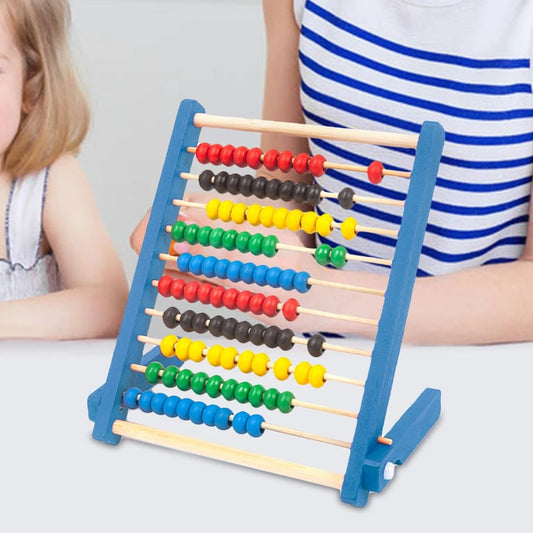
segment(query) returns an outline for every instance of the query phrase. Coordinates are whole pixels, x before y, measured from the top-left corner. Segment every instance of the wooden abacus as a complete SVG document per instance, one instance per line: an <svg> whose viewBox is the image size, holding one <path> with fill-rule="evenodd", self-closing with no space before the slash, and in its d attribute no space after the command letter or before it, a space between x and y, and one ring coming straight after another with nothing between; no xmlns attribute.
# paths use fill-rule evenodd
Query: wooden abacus
<svg viewBox="0 0 533 533"><path fill-rule="evenodd" d="M384 437L382 433L444 140L443 130L437 123L424 123L418 136L206 115L197 101L184 100L179 109L145 235L122 324L105 384L88 398L89 416L94 423L93 438L116 445L123 436L340 489L342 501L358 506L365 505L370 491L380 492L392 477L394 466L403 463L440 416L440 390L426 389ZM319 175L335 165L321 156L298 155L202 143L197 145L200 129L206 127L284 134L417 149L411 173L384 169L380 163L372 163L368 168L343 165L344 169L367 172L371 181L379 182L387 173L410 180L405 202L391 201L404 208L400 230L359 227L353 218L338 222L328 215L239 203L214 198L206 204L192 204L182 201L187 180L198 179L202 189L250 196L292 199L316 205L323 197L336 198L343 207L350 208L356 202L391 202L377 197L360 197L349 189L329 194L316 185L285 185L259 177L218 174L208 170L197 176L189 173L195 152L198 161L231 165L288 169ZM317 262L341 268L348 260L362 260L390 266L387 291L334 282L334 269L324 269L324 276L318 280L303 272L185 253L177 257L168 254L171 239L271 257L284 247L277 237L187 224L176 219L181 205L205 209L210 218L326 234L339 229L351 238L359 231L381 232L398 239L393 259L349 255L344 248L323 246L295 250L314 254ZM127 421L128 410L139 408L144 411L234 431L259 438L265 431L280 432L350 449L344 475L189 437ZM296 336L292 330L190 311L180 312L173 306L164 311L153 309L158 295L270 316L281 313L287 321L294 320L298 314L308 314L373 325L378 328L372 351L333 344L317 333L308 339ZM379 321L302 307L294 297L282 303L278 297L162 276L167 260L176 261L178 270L204 276L284 288L294 294L321 285L368 293L384 299ZM151 317L162 317L166 326L238 340L287 350L296 344L306 345L311 356L320 356L325 349L370 358L366 380L332 374L322 366L303 361L295 365L285 356L272 362L267 354L218 345L208 347L203 341L169 335L157 340L147 336ZM288 413L296 406L357 419L353 441L349 442L269 423L261 415L151 391L152 385L161 382L166 386L225 400L230 407L233 400L264 410ZM184 361L203 362L261 376L270 371L282 381L292 375L297 382L318 388L330 381L365 387L359 411L354 411L350 399L346 408L331 407L297 399L291 391L280 392L276 389L190 371ZM162 363L172 357L177 364L164 367ZM157 346L143 354L144 348L152 344Z"/></svg>

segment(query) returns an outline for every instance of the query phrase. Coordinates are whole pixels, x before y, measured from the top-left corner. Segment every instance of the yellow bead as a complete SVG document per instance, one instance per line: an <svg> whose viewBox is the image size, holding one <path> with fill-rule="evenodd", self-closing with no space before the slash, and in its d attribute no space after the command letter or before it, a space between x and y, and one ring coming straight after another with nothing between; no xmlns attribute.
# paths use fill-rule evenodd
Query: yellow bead
<svg viewBox="0 0 533 533"><path fill-rule="evenodd" d="M312 365L308 361L303 361L296 366L294 372L294 377L297 383L301 385L305 385L309 383L309 373Z"/></svg>
<svg viewBox="0 0 533 533"><path fill-rule="evenodd" d="M286 225L288 229L295 232L301 230L301 220L304 214L301 210L295 209L290 211L287 217L286 221Z"/></svg>
<svg viewBox="0 0 533 533"><path fill-rule="evenodd" d="M281 381L286 380L289 376L289 368L292 364L290 360L286 357L281 357L274 362L273 369L274 374L277 379Z"/></svg>
<svg viewBox="0 0 533 533"><path fill-rule="evenodd" d="M352 217L348 217L341 223L341 234L346 240L350 240L356 236L357 232L357 224L356 220Z"/></svg>
<svg viewBox="0 0 533 533"><path fill-rule="evenodd" d="M246 218L249 223L254 226L258 226L260 223L260 217L263 207L258 204L253 204L248 207L246 214Z"/></svg>
<svg viewBox="0 0 533 533"><path fill-rule="evenodd" d="M235 203L229 200L224 200L226 201L221 202L218 209L218 218L223 221L228 223L231 219L231 214Z"/></svg>
<svg viewBox="0 0 533 533"><path fill-rule="evenodd" d="M221 354L224 348L220 345L214 345L208 349L207 355L207 359L209 363L213 366L220 366L220 360Z"/></svg>
<svg viewBox="0 0 533 533"><path fill-rule="evenodd" d="M246 204L242 203L238 203L233 206L233 208L231 212L231 217L232 221L238 224L242 224L245 221L246 217L246 211L248 207Z"/></svg>
<svg viewBox="0 0 533 533"><path fill-rule="evenodd" d="M252 370L252 361L255 356L254 352L250 350L245 350L239 355L238 362L238 366L240 370L244 373L250 373Z"/></svg>
<svg viewBox="0 0 533 533"><path fill-rule="evenodd" d="M324 366L319 364L312 366L309 372L308 377L309 382L313 387L318 388L322 387L325 383L324 376L326 374L326 370Z"/></svg>
<svg viewBox="0 0 533 533"><path fill-rule="evenodd" d="M192 340L185 337L181 337L178 341L175 346L175 351L176 357L182 361L185 361L189 359L189 350L191 343L192 345Z"/></svg>
<svg viewBox="0 0 533 533"><path fill-rule="evenodd" d="M306 233L311 234L315 233L316 229L316 223L319 216L313 211L306 211L302 217L301 222L301 227Z"/></svg>
<svg viewBox="0 0 533 533"><path fill-rule="evenodd" d="M222 350L220 357L220 363L222 367L228 370L235 368L236 364L235 359L238 354L238 350L233 347L227 347Z"/></svg>
<svg viewBox="0 0 533 533"><path fill-rule="evenodd" d="M221 202L218 198L214 198L210 200L206 206L206 213L208 217L212 220L216 220L218 217L218 210Z"/></svg>
<svg viewBox="0 0 533 533"><path fill-rule="evenodd" d="M270 206L265 206L262 210L260 216L260 223L265 227L272 227L273 223L273 218L275 210L274 206L268 205Z"/></svg>
<svg viewBox="0 0 533 533"><path fill-rule="evenodd" d="M174 335L167 335L161 340L160 345L160 349L163 356L168 357L172 357L175 355L174 346L178 341L178 338Z"/></svg>
<svg viewBox="0 0 533 533"><path fill-rule="evenodd" d="M268 369L268 364L270 361L269 357L264 353L260 353L255 355L255 356L252 360L252 370L255 374L259 376L263 376L267 373Z"/></svg>
<svg viewBox="0 0 533 533"><path fill-rule="evenodd" d="M189 357L192 361L197 362L202 362L205 356L203 352L206 348L205 343L199 340L192 342L190 346L188 351Z"/></svg>
<svg viewBox="0 0 533 533"><path fill-rule="evenodd" d="M330 214L326 213L319 216L316 222L316 230L318 234L324 237L330 235L333 229L332 225L334 221L333 217Z"/></svg>
<svg viewBox="0 0 533 533"><path fill-rule="evenodd" d="M286 207L282 207L280 208L276 208L273 217L273 224L276 228L281 229L285 229L286 227L286 222L289 212L289 211Z"/></svg>

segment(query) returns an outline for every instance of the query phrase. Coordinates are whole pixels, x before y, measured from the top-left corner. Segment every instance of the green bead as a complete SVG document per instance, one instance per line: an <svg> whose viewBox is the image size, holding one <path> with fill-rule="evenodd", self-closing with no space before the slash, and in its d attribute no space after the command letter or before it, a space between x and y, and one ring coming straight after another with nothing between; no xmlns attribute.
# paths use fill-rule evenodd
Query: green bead
<svg viewBox="0 0 533 533"><path fill-rule="evenodd" d="M245 231L238 233L235 243L236 248L242 253L248 253L249 249L249 241L251 237L250 233L246 231Z"/></svg>
<svg viewBox="0 0 533 533"><path fill-rule="evenodd" d="M277 407L278 395L279 397L280 393L276 388L271 388L266 390L263 396L263 401L266 408L270 410L275 410Z"/></svg>
<svg viewBox="0 0 533 533"><path fill-rule="evenodd" d="M249 392L248 396L248 400L253 407L259 407L263 405L263 396L265 392L265 388L261 385L258 384L253 386Z"/></svg>
<svg viewBox="0 0 533 533"><path fill-rule="evenodd" d="M210 226L202 226L204 227L200 227L198 231L196 236L198 244L202 245L203 246L209 246L210 242L209 243L210 236L212 229Z"/></svg>
<svg viewBox="0 0 533 533"><path fill-rule="evenodd" d="M154 384L159 381L159 373L164 367L160 362L154 361L149 364L146 368L145 373L145 378L149 383Z"/></svg>
<svg viewBox="0 0 533 533"><path fill-rule="evenodd" d="M176 378L179 372L180 372L178 367L171 365L166 368L163 372L161 379L162 383L167 387L176 387Z"/></svg>
<svg viewBox="0 0 533 533"><path fill-rule="evenodd" d="M171 229L171 236L174 241L179 242L183 242L184 240L184 232L187 225L184 221L178 221L173 224L173 225Z"/></svg>
<svg viewBox="0 0 533 533"><path fill-rule="evenodd" d="M222 245L225 250L231 251L235 250L235 243L238 232L235 230L231 229L226 231L225 232L222 238Z"/></svg>
<svg viewBox="0 0 533 533"><path fill-rule="evenodd" d="M226 381L222 385L221 389L221 393L224 398L229 401L235 399L235 388L237 387L238 383L235 379L230 379Z"/></svg>
<svg viewBox="0 0 533 533"><path fill-rule="evenodd" d="M265 237L261 234L257 233L253 235L252 235L248 243L249 252L256 256L261 254L262 245L264 238Z"/></svg>
<svg viewBox="0 0 533 533"><path fill-rule="evenodd" d="M209 242L210 246L214 247L219 249L222 248L222 238L225 232L224 229L220 228L214 228L211 232L209 238Z"/></svg>
<svg viewBox="0 0 533 533"><path fill-rule="evenodd" d="M252 387L252 385L248 382L241 382L236 386L235 391L235 399L240 403L246 403L248 400L248 395Z"/></svg>
<svg viewBox="0 0 533 533"><path fill-rule="evenodd" d="M331 246L325 244L321 244L316 248L315 253L315 258L318 264L325 266L329 264L330 260Z"/></svg>
<svg viewBox="0 0 533 533"><path fill-rule="evenodd" d="M197 244L197 235L199 228L200 227L196 224L190 224L185 228L184 235L185 241L191 245Z"/></svg>
<svg viewBox="0 0 533 533"><path fill-rule="evenodd" d="M267 257L274 257L277 253L277 246L279 243L279 239L274 235L270 235L265 237L262 244L261 249L262 253Z"/></svg>
<svg viewBox="0 0 533 533"><path fill-rule="evenodd" d="M182 369L179 373L176 379L176 385L180 390L185 391L189 390L191 387L191 379L194 375L192 371L188 369Z"/></svg>
<svg viewBox="0 0 533 533"><path fill-rule="evenodd" d="M337 268L343 268L347 262L346 258L347 250L342 246L336 246L331 252L330 258L331 264Z"/></svg>
<svg viewBox="0 0 533 533"><path fill-rule="evenodd" d="M216 398L220 396L221 392L220 388L224 381L222 377L218 375L212 375L207 381L205 385L207 394L212 398Z"/></svg>
<svg viewBox="0 0 533 533"><path fill-rule="evenodd" d="M207 374L203 372L197 372L192 378L190 382L191 388L196 394L204 394L206 391L206 381L210 378Z"/></svg>
<svg viewBox="0 0 533 533"><path fill-rule="evenodd" d="M283 413L288 413L292 411L293 407L291 404L294 398L294 394L289 391L285 391L280 393L278 397L277 404L278 409Z"/></svg>

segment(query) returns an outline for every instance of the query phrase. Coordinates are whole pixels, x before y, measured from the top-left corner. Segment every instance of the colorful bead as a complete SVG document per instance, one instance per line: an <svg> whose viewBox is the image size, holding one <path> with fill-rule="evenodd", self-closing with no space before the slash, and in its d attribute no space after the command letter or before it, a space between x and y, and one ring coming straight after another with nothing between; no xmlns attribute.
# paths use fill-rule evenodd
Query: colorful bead
<svg viewBox="0 0 533 533"><path fill-rule="evenodd" d="M192 391L199 395L206 393L206 383L209 377L206 373L202 372L198 372L192 376L190 383Z"/></svg>
<svg viewBox="0 0 533 533"><path fill-rule="evenodd" d="M265 256L270 258L275 256L278 253L277 246L279 243L279 239L274 235L268 235L263 239L261 247L261 251Z"/></svg>
<svg viewBox="0 0 533 533"><path fill-rule="evenodd" d="M263 157L263 164L267 169L272 171L276 169L277 167L277 163L279 155L278 151L274 149L271 149L266 152Z"/></svg>
<svg viewBox="0 0 533 533"><path fill-rule="evenodd" d="M317 334L312 335L309 339L307 343L307 349L310 355L314 357L318 357L322 355L325 351L324 347L325 339L321 334L317 333Z"/></svg>
<svg viewBox="0 0 533 533"><path fill-rule="evenodd" d="M152 412L151 401L154 395L154 393L150 390L144 390L140 395L138 401L138 405L140 409L144 412L148 413Z"/></svg>
<svg viewBox="0 0 533 533"><path fill-rule="evenodd" d="M126 390L123 396L123 402L125 406L129 409L138 409L137 398L141 393L140 389L136 387L131 387Z"/></svg>
<svg viewBox="0 0 533 533"><path fill-rule="evenodd" d="M184 236L185 230L187 226L185 222L177 220L173 225L172 225L170 233L172 238L175 242L183 242L184 240Z"/></svg>
<svg viewBox="0 0 533 533"><path fill-rule="evenodd" d="M164 413L164 404L167 399L168 398L166 394L162 393L157 393L152 396L151 403L151 405L152 411L156 413L156 414L163 415Z"/></svg>
<svg viewBox="0 0 533 533"><path fill-rule="evenodd" d="M205 164L209 161L208 158L208 151L210 147L209 143L204 142L204 143L199 144L196 148L195 155L197 159L201 164Z"/></svg>
<svg viewBox="0 0 533 533"><path fill-rule="evenodd" d="M198 287L197 296L199 301L204 304L208 304L210 300L210 293L214 286L209 283L203 283Z"/></svg>
<svg viewBox="0 0 533 533"><path fill-rule="evenodd" d="M288 172L291 168L292 167L293 153L290 151L286 150L286 151L281 152L278 157L277 162L278 168L283 172Z"/></svg>
<svg viewBox="0 0 533 533"><path fill-rule="evenodd" d="M270 388L264 392L262 399L265 406L268 410L273 410L277 408L277 403L280 392L275 388Z"/></svg>
<svg viewBox="0 0 533 533"><path fill-rule="evenodd" d="M193 341L190 345L188 352L190 359L195 362L199 362L203 361L204 357L205 357L204 352L207 348L206 344L200 340L196 340L198 341Z"/></svg>
<svg viewBox="0 0 533 533"><path fill-rule="evenodd" d="M229 222L231 219L232 211L235 204L231 201L229 200L225 200L220 203L220 204L218 208L218 218L225 222Z"/></svg>
<svg viewBox="0 0 533 533"><path fill-rule="evenodd" d="M225 230L221 228L215 228L213 229L212 229L209 235L209 239L208 243L209 245L218 249L222 248L222 244L223 238L225 234Z"/></svg>
<svg viewBox="0 0 533 533"><path fill-rule="evenodd" d="M294 321L298 317L298 313L297 308L299 307L299 303L296 299L292 298L287 300L286 300L282 307L282 312L285 319L289 321Z"/></svg>
<svg viewBox="0 0 533 533"><path fill-rule="evenodd" d="M167 335L161 340L160 345L160 349L163 356L167 357L171 357L175 355L174 348L175 344L178 342L178 338L174 335Z"/></svg>
<svg viewBox="0 0 533 533"><path fill-rule="evenodd" d="M216 220L218 217L218 212L221 201L217 198L213 198L207 203L206 208L206 213L208 217L212 220Z"/></svg>
<svg viewBox="0 0 533 533"><path fill-rule="evenodd" d="M236 249L235 243L237 236L238 232L233 229L231 229L226 231L225 230L224 234L222 238L222 242L223 248L229 251L232 251Z"/></svg>
<svg viewBox="0 0 533 533"><path fill-rule="evenodd" d="M233 206L231 213L231 219L234 223L238 224L242 224L246 219L246 213L248 206L243 203L238 203Z"/></svg>
<svg viewBox="0 0 533 533"><path fill-rule="evenodd" d="M302 153L295 156L293 162L293 168L297 173L301 174L305 174L308 170L308 163L311 157L308 153Z"/></svg>
<svg viewBox="0 0 533 533"><path fill-rule="evenodd" d="M197 241L200 245L204 246L208 246L209 244L209 240L212 229L210 226L203 226L198 229L196 236Z"/></svg>
<svg viewBox="0 0 533 533"><path fill-rule="evenodd" d="M258 226L260 223L260 219L263 208L260 204L253 204L248 207L246 214L246 218L249 223L254 226Z"/></svg>
<svg viewBox="0 0 533 533"><path fill-rule="evenodd" d="M233 153L235 149L236 148L232 145L224 145L220 152L220 162L226 166L231 166L233 162Z"/></svg>
<svg viewBox="0 0 533 533"><path fill-rule="evenodd" d="M248 393L248 401L252 406L257 408L263 405L263 396L265 392L265 388L262 385L258 384L253 386L252 386Z"/></svg>
<svg viewBox="0 0 533 533"><path fill-rule="evenodd" d="M145 377L148 382L152 384L158 383L159 379L159 373L164 367L160 362L154 361L147 366L145 370Z"/></svg>
<svg viewBox="0 0 533 533"><path fill-rule="evenodd" d="M235 388L237 387L238 383L235 379L228 379L223 383L221 388L220 390L222 395L227 401L231 401L235 399Z"/></svg>
<svg viewBox="0 0 533 533"><path fill-rule="evenodd" d="M168 417L173 418L177 417L177 407L181 399L177 396L169 396L165 401L163 405L163 413Z"/></svg>
<svg viewBox="0 0 533 533"><path fill-rule="evenodd" d="M263 299L262 309L263 313L267 316L272 317L276 316L278 313L278 305L281 303L278 297L274 295L271 295Z"/></svg>
<svg viewBox="0 0 533 533"><path fill-rule="evenodd" d="M325 172L324 163L326 162L326 158L321 155L315 155L309 160L308 167L309 171L313 176L318 177L322 176Z"/></svg>
<svg viewBox="0 0 533 533"><path fill-rule="evenodd" d="M281 208L276 208L274 213L273 220L273 224L276 228L280 229L284 229L287 227L286 222L288 215L290 211L284 207L279 207Z"/></svg>
<svg viewBox="0 0 533 533"><path fill-rule="evenodd" d="M204 402L196 401L191 406L189 410L189 418L193 423L198 424L203 424L203 412L207 406Z"/></svg>
<svg viewBox="0 0 533 533"><path fill-rule="evenodd" d="M215 366L220 366L220 360L221 354L224 348L223 346L217 344L209 348L207 354L207 359L210 365Z"/></svg>
<svg viewBox="0 0 533 533"><path fill-rule="evenodd" d="M190 390L191 386L191 381L194 375L190 369L182 369L178 374L176 378L176 386L179 390L184 391Z"/></svg>
<svg viewBox="0 0 533 533"><path fill-rule="evenodd" d="M192 406L194 402L189 398L183 398L178 404L176 410L177 415L180 419L185 420L189 420L190 418L189 413Z"/></svg>
<svg viewBox="0 0 533 533"><path fill-rule="evenodd" d="M288 291L294 289L294 278L296 274L296 271L292 269L287 269L282 271L278 280L279 284L283 289Z"/></svg>
<svg viewBox="0 0 533 533"><path fill-rule="evenodd" d="M281 180L275 178L273 179L268 180L265 186L265 193L268 198L273 200L277 200L280 198L279 193L279 189L281 185Z"/></svg>
<svg viewBox="0 0 533 533"><path fill-rule="evenodd" d="M248 373L252 372L252 362L255 356L255 354L250 350L245 350L239 355L237 364L242 373Z"/></svg>
<svg viewBox="0 0 533 533"><path fill-rule="evenodd" d="M234 150L233 155L233 163L239 167L244 167L247 165L246 161L248 152L248 148L244 146L240 146Z"/></svg>
<svg viewBox="0 0 533 533"><path fill-rule="evenodd" d="M249 311L249 302L253 294L249 291L242 291L237 295L236 302L236 306L240 311L245 312Z"/></svg>
<svg viewBox="0 0 533 533"><path fill-rule="evenodd" d="M257 169L261 166L262 162L262 158L263 152L260 148L256 147L249 149L246 156L246 165L253 169Z"/></svg>
<svg viewBox="0 0 533 533"><path fill-rule="evenodd" d="M283 271L280 267L271 267L267 272L265 280L268 285L274 288L278 288L280 286L279 281L279 279Z"/></svg>
<svg viewBox="0 0 533 533"><path fill-rule="evenodd" d="M345 187L338 193L337 198L339 204L343 209L350 210L354 206L355 202L353 198L355 194L354 190L348 187Z"/></svg>
<svg viewBox="0 0 533 533"><path fill-rule="evenodd" d="M186 242L192 245L197 244L197 235L199 228L200 227L196 224L190 224L185 227L184 233L183 231L183 236Z"/></svg>
<svg viewBox="0 0 533 533"><path fill-rule="evenodd" d="M310 274L304 271L301 271L296 274L294 278L294 287L298 292L303 293L308 292L311 287L308 283L309 277L310 279Z"/></svg>
<svg viewBox="0 0 533 533"><path fill-rule="evenodd" d="M191 339L185 337L181 337L175 345L175 351L176 357L182 361L185 361L189 359L189 348L192 343Z"/></svg>
<svg viewBox="0 0 533 533"><path fill-rule="evenodd" d="M227 347L222 350L220 357L220 363L223 368L230 370L234 368L238 363L234 360L238 354L237 348L231 347Z"/></svg>
<svg viewBox="0 0 533 533"><path fill-rule="evenodd" d="M253 273L253 282L258 285L262 286L266 285L266 276L268 272L269 268L265 265L258 265L255 269Z"/></svg>
<svg viewBox="0 0 533 533"><path fill-rule="evenodd" d="M224 381L222 377L218 375L212 375L206 382L205 386L206 392L211 398L215 398L220 397L221 393L220 389Z"/></svg>
<svg viewBox="0 0 533 533"><path fill-rule="evenodd" d="M259 353L253 358L252 363L252 370L256 375L261 376L265 375L268 370L268 365L270 361L269 356L264 353Z"/></svg>
<svg viewBox="0 0 533 533"><path fill-rule="evenodd" d="M231 410L227 408L222 408L218 410L215 416L215 425L218 429L222 430L226 430L230 428L231 424L229 419L233 414Z"/></svg>
<svg viewBox="0 0 533 533"><path fill-rule="evenodd" d="M236 433L241 434L246 434L246 425L250 416L249 414L243 411L241 411L233 415L232 426Z"/></svg>
<svg viewBox="0 0 533 533"><path fill-rule="evenodd" d="M257 234L252 235L249 240L248 243L249 252L256 256L261 254L262 252L262 244L265 236L259 233L255 233Z"/></svg>
<svg viewBox="0 0 533 533"><path fill-rule="evenodd" d="M306 192L305 197L306 202L313 206L317 206L322 200L322 194L323 190L321 186L315 183L308 187Z"/></svg>
<svg viewBox="0 0 533 533"><path fill-rule="evenodd" d="M177 366L171 365L164 369L161 377L161 381L166 387L170 388L176 386L176 378L180 371Z"/></svg>
<svg viewBox="0 0 533 533"><path fill-rule="evenodd" d="M315 233L316 229L316 225L318 218L318 214L313 211L306 211L302 217L301 222L301 227L306 233L311 234Z"/></svg>
<svg viewBox="0 0 533 533"><path fill-rule="evenodd" d="M324 266L329 264L330 259L331 247L327 244L320 244L315 250L314 256L318 264Z"/></svg>
<svg viewBox="0 0 533 533"><path fill-rule="evenodd" d="M200 275L202 272L202 267L203 263L206 258L204 256L200 255L196 255L192 256L189 262L188 268L189 272L190 272L196 275Z"/></svg>
<svg viewBox="0 0 533 533"><path fill-rule="evenodd" d="M252 385L248 382L245 381L238 384L235 389L235 400L239 402L240 403L246 403L248 400L248 395L251 389L252 389Z"/></svg>
<svg viewBox="0 0 533 533"><path fill-rule="evenodd" d="M316 230L319 235L326 237L332 233L333 229L332 225L334 221L333 217L329 214L326 213L319 216L316 223Z"/></svg>
<svg viewBox="0 0 533 533"><path fill-rule="evenodd" d="M185 280L181 279L177 279L173 280L170 286L170 293L173 298L177 299L181 299L183 296L183 291L186 284Z"/></svg>
<svg viewBox="0 0 533 533"><path fill-rule="evenodd" d="M326 373L326 369L321 365L315 365L310 369L308 377L310 385L316 388L319 388L323 386L325 382L324 376Z"/></svg>
<svg viewBox="0 0 533 533"><path fill-rule="evenodd" d="M261 224L265 227L272 227L273 225L273 216L275 211L275 207L268 205L262 209L260 216L260 220Z"/></svg>
<svg viewBox="0 0 533 533"><path fill-rule="evenodd" d="M381 162L377 161L373 161L367 168L367 175L370 182L374 184L378 184L382 181L383 177L383 172L384 168Z"/></svg>
<svg viewBox="0 0 533 533"><path fill-rule="evenodd" d="M357 235L357 224L356 220L352 217L347 217L341 224L341 233L343 237L347 240L351 240L353 238Z"/></svg>
<svg viewBox="0 0 533 533"><path fill-rule="evenodd" d="M333 266L337 268L342 268L346 265L347 261L346 256L348 251L342 246L338 246L333 248L330 255L330 260Z"/></svg>
<svg viewBox="0 0 533 533"><path fill-rule="evenodd" d="M216 405L212 404L205 407L202 413L202 422L206 425L211 427L215 427L215 419L217 414L220 409L220 407Z"/></svg>
<svg viewBox="0 0 533 533"><path fill-rule="evenodd" d="M199 283L196 281L192 281L187 283L184 287L183 292L183 298L189 302L192 303L196 301L197 297L197 292L199 287Z"/></svg>
<svg viewBox="0 0 533 533"><path fill-rule="evenodd" d="M227 279L227 274L226 276L227 269L230 265L230 261L227 259L217 259L217 261L215 267L215 275L221 279Z"/></svg>
<svg viewBox="0 0 533 533"><path fill-rule="evenodd" d="M235 260L237 261L232 261L228 267L227 272L226 274L228 279L234 282L240 281L240 270L243 264L241 261Z"/></svg>
<svg viewBox="0 0 533 533"><path fill-rule="evenodd" d="M285 391L280 393L277 401L277 406L280 411L285 414L291 412L294 407L292 403L294 399L294 394L289 391Z"/></svg>
<svg viewBox="0 0 533 533"><path fill-rule="evenodd" d="M251 263L252 262L248 262L243 264L240 270L241 281L245 283L249 284L253 283L253 275L255 268L255 264Z"/></svg>
<svg viewBox="0 0 533 533"><path fill-rule="evenodd" d="M290 375L289 370L289 366L290 368L292 364L289 359L285 357L281 357L274 362L273 369L274 374L277 379L282 381L287 379Z"/></svg>
<svg viewBox="0 0 533 533"><path fill-rule="evenodd" d="M207 154L208 159L211 164L216 165L220 164L220 153L222 149L222 145L218 144L212 144L209 148Z"/></svg>
<svg viewBox="0 0 533 533"><path fill-rule="evenodd" d="M219 286L214 286L210 292L209 297L209 302L213 307L219 308L223 306L223 298L225 291L224 287L217 285Z"/></svg>
<svg viewBox="0 0 533 533"><path fill-rule="evenodd" d="M311 364L306 361L301 361L295 368L294 373L294 377L297 383L301 385L306 385L309 381L309 372L311 368Z"/></svg>
<svg viewBox="0 0 533 533"><path fill-rule="evenodd" d="M286 219L286 227L292 231L299 231L301 228L301 221L304 214L300 209L295 209L290 211Z"/></svg>
<svg viewBox="0 0 533 533"><path fill-rule="evenodd" d="M251 297L248 303L249 307L249 310L253 313L257 315L262 314L263 312L262 308L265 297L262 293L256 293L251 296Z"/></svg>
<svg viewBox="0 0 533 533"><path fill-rule="evenodd" d="M248 434L252 437L259 437L263 434L264 430L262 426L264 423L264 418L258 414L254 414L249 417L246 423L246 430Z"/></svg>
<svg viewBox="0 0 533 533"><path fill-rule="evenodd" d="M242 253L247 253L249 250L249 242L251 238L251 234L249 232L245 231L244 232L240 232L237 236L235 240L235 245L236 249Z"/></svg>

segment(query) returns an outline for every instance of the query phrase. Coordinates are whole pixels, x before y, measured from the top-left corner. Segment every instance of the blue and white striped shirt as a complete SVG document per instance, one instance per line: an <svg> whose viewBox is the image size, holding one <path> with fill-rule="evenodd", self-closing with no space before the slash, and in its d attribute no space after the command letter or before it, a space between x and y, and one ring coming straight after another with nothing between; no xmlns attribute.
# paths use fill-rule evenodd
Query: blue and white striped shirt
<svg viewBox="0 0 533 533"><path fill-rule="evenodd" d="M446 132L446 140L418 272L420 276L443 274L474 266L511 261L520 257L526 238L533 158L533 102L530 65L533 31L533 2L524 0L399 0L294 0L296 18L301 30L299 49L301 77L301 100L306 120L310 123L397 132L418 133L424 120L440 121ZM373 160L380 160L387 169L411 170L413 150L341 143L311 139L311 151L323 154L328 160L367 165ZM369 183L366 175L330 170L318 182L328 191L338 191L348 185L358 194L404 199L408 181L401 178L387 177L377 186ZM388 237L362 233L347 243L337 231L321 241L333 245L342 244L352 253L391 258L395 241ZM355 204L353 215L360 225L397 228L401 214L400 208L371 204ZM324 200L317 210L330 212L336 220L343 220L348 214L333 200ZM384 267L358 264L355 268L380 272Z"/></svg>

